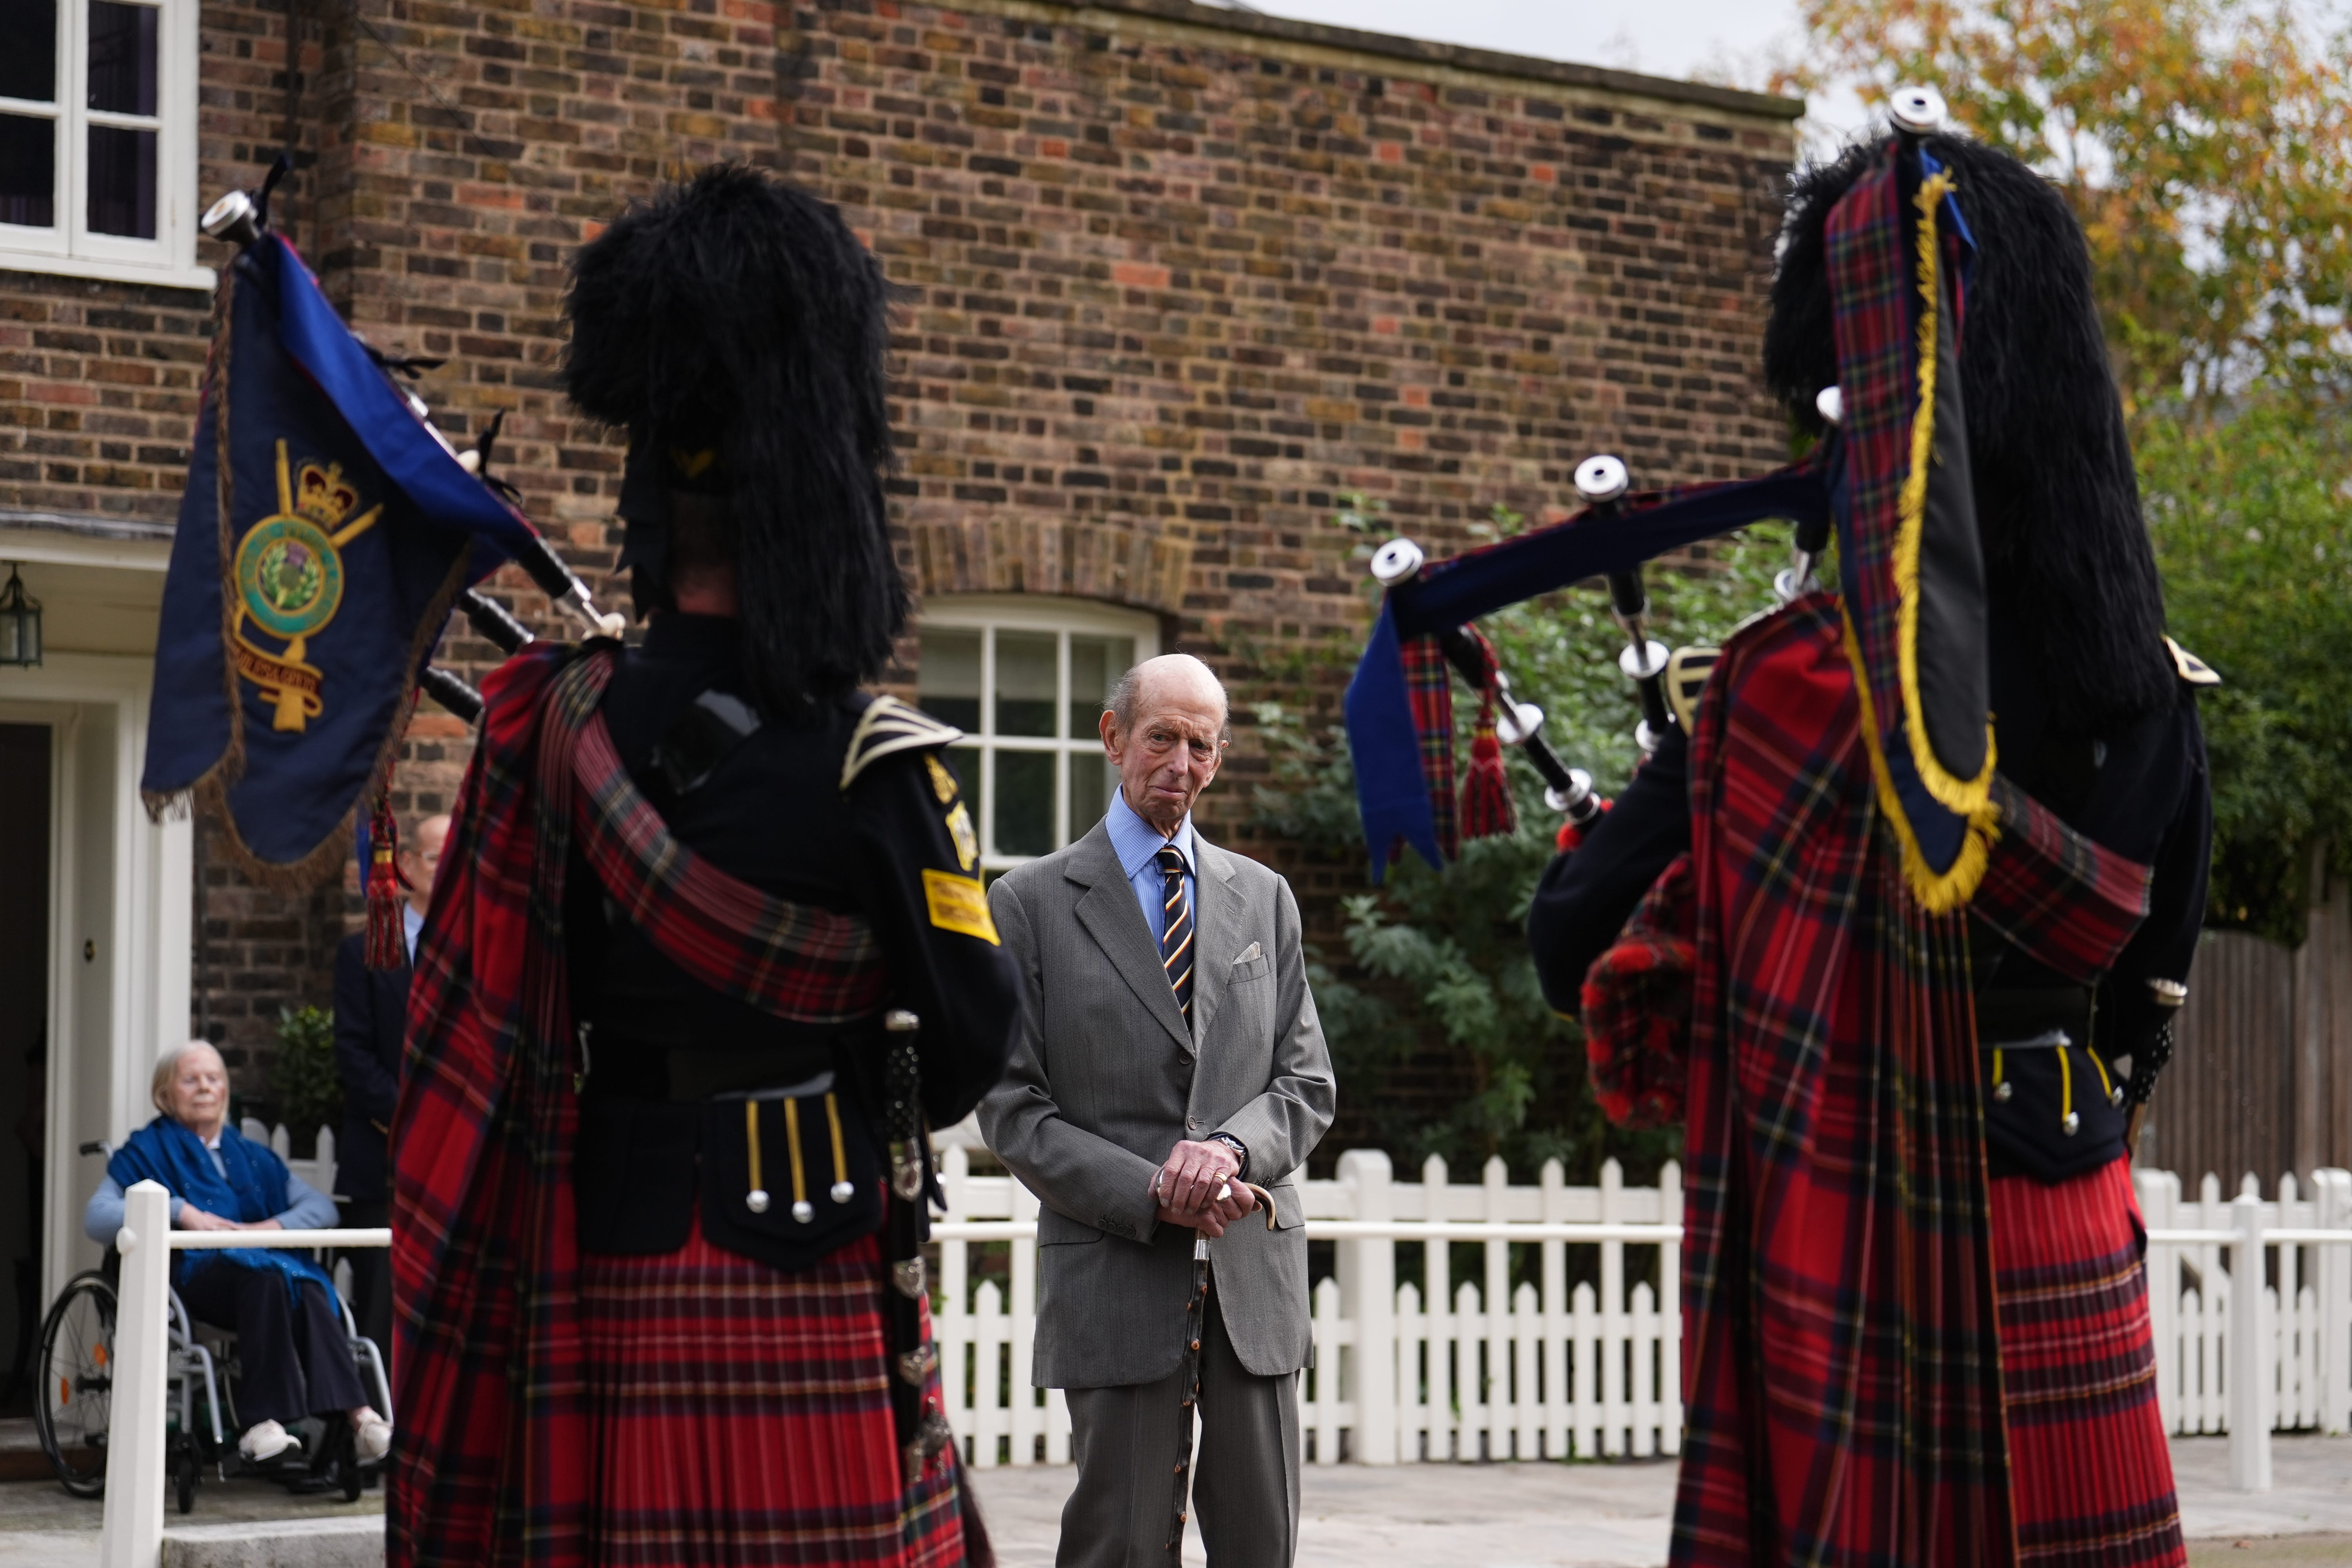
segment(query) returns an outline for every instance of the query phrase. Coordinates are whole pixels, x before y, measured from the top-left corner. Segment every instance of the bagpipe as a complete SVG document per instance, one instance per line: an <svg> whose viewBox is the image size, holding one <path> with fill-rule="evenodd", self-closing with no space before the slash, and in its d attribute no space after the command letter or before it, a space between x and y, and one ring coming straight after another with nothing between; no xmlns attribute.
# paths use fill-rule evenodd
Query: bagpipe
<svg viewBox="0 0 2352 1568"><path fill-rule="evenodd" d="M393 358L369 346L346 326L289 242L268 226L269 195L290 165L282 154L257 192L231 191L202 216L204 232L239 247L216 287L213 338L159 623L142 798L156 816L200 795L217 813L230 856L255 882L279 891L307 890L340 877L348 837L355 837L370 911L370 963L402 962L394 821L387 802L393 763L420 689L470 723L479 718L483 698L459 677L429 662L454 608L504 653L520 648L531 634L475 585L510 560L591 635L619 637L623 618L604 612L488 468L502 415L460 454L404 381L442 362Z"/></svg>
<svg viewBox="0 0 2352 1568"><path fill-rule="evenodd" d="M1841 605L1854 654L1881 803L1895 821L1914 889L1933 908L1964 901L1982 862L1991 770L1983 571L1967 462L1957 347L1974 245L1950 179L1925 142L1947 121L1944 101L1932 89L1906 88L1893 95L1889 153L1832 220L1832 282L1840 378L1815 399L1829 433L1803 459L1755 478L1633 494L1624 463L1612 456L1588 458L1572 475L1583 508L1566 521L1434 563L1410 539L1391 540L1373 555L1370 571L1387 592L1343 703L1373 882L1406 844L1436 868L1454 858L1461 839L1508 828L1499 750L1476 742L1458 806L1451 679L1458 674L1491 714L1494 741L1517 746L1547 783L1546 802L1580 833L1603 809L1586 770L1570 765L1543 739L1543 710L1517 693L1474 623L1480 616L1587 581L1603 579L1626 643L1617 660L1639 700L1636 742L1644 756L1685 719L1712 659L1708 649L1673 654L1650 635L1642 567L1660 556L1767 520L1793 523L1795 559L1775 582L1780 604L1812 590L1815 565L1836 539Z"/></svg>
<svg viewBox="0 0 2352 1568"><path fill-rule="evenodd" d="M1370 571L1387 592L1345 700L1344 712L1374 882L1379 881L1398 844L1411 845L1435 868L1454 858L1460 838L1508 828L1495 808L1457 808L1450 677L1456 674L1493 713L1493 735L1501 744L1517 746L1546 783L1545 803L1579 830L1591 826L1604 808L1587 770L1564 762L1543 736L1546 716L1538 704L1522 700L1475 622L1481 616L1594 578L1606 581L1613 616L1627 639L1617 664L1634 689L1640 712L1634 738L1643 756L1656 751L1691 693L1677 685L1704 679L1705 660L1674 653L1651 635L1642 567L1659 555L1759 522L1780 519L1795 524L1794 561L1776 580L1782 602L1811 589L1814 563L1828 549L1832 522L1831 487L1841 448L1834 436L1804 460L1754 479L1633 494L1622 459L1600 454L1579 464L1572 478L1585 508L1566 521L1441 562L1429 563L1412 540L1391 539L1374 553ZM1491 799L1500 759L1474 743L1469 795ZM1822 395L1825 413L1837 403L1832 387Z"/></svg>

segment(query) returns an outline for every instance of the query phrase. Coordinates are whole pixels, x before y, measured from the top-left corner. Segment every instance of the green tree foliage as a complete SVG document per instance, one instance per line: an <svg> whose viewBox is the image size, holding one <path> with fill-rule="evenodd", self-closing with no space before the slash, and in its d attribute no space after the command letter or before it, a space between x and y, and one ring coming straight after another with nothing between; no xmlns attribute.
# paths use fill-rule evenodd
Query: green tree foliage
<svg viewBox="0 0 2352 1568"><path fill-rule="evenodd" d="M1322 953L1309 973L1339 1073L1357 1104L1370 1104L1377 1140L1402 1163L1440 1153L1458 1167L1499 1152L1523 1177L1557 1156L1573 1181L1594 1181L1602 1158L1618 1157L1634 1181L1647 1181L1680 1142L1669 1132L1630 1133L1606 1125L1585 1081L1582 1031L1545 1005L1525 944L1524 919L1561 819L1542 803L1542 781L1515 747L1506 750L1520 823L1515 834L1465 843L1455 864L1433 871L1412 854L1392 867L1383 888L1345 900L1345 972ZM1565 761L1591 772L1604 795L1622 788L1634 768L1635 697L1614 662L1624 637L1610 617L1607 594L1595 584L1515 606L1480 621L1519 696L1546 709L1545 734ZM1256 710L1273 770L1253 806L1256 826L1320 855L1362 866L1365 849L1344 736L1337 727L1312 731L1296 712L1270 703ZM1771 605L1771 575L1789 560L1789 530L1769 524L1712 545L1688 572L1652 571L1649 583L1658 637L1674 645L1719 642L1740 620ZM1387 1091L1397 1070L1434 1049L1471 1091L1444 1112ZM1473 696L1456 680L1458 764L1465 766ZM1366 539L1382 533L1357 505L1339 521ZM1522 520L1498 509L1491 531L1514 531Z"/></svg>
<svg viewBox="0 0 2352 1568"><path fill-rule="evenodd" d="M310 1145L320 1127L339 1127L342 1111L342 1093L334 1054L332 1014L312 1005L295 1009L282 1008L276 1030L278 1047L268 1076L276 1114L299 1147Z"/></svg>
<svg viewBox="0 0 2352 1568"><path fill-rule="evenodd" d="M2177 638L2216 668L2227 683L2200 698L2213 783L2216 838L2209 924L2241 926L2291 944L2301 941L2309 858L2315 846L2330 846L2338 873L2352 868L2352 455L2341 428L2315 419L2307 407L2273 400L2242 408L2227 420L2143 419L2136 444L2149 521L2166 580L2168 620Z"/></svg>

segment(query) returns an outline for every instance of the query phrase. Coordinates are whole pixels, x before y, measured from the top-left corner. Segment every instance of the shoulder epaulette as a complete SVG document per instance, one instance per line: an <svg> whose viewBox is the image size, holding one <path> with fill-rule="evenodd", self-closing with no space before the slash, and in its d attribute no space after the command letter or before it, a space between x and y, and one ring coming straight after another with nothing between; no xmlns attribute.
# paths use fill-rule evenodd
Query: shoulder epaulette
<svg viewBox="0 0 2352 1568"><path fill-rule="evenodd" d="M1669 705L1685 735L1690 731L1697 701L1710 674L1720 657L1721 649L1703 647L1687 647L1673 652L1666 666L1664 686Z"/></svg>
<svg viewBox="0 0 2352 1568"><path fill-rule="evenodd" d="M885 695L876 697L862 711L846 747L839 787L845 792L862 772L879 759L899 752L946 746L963 738L963 732L897 699Z"/></svg>
<svg viewBox="0 0 2352 1568"><path fill-rule="evenodd" d="M2192 686L2217 686L2223 683L2219 674L2196 656L2184 648L2168 635L2164 640L2173 661L2179 679Z"/></svg>

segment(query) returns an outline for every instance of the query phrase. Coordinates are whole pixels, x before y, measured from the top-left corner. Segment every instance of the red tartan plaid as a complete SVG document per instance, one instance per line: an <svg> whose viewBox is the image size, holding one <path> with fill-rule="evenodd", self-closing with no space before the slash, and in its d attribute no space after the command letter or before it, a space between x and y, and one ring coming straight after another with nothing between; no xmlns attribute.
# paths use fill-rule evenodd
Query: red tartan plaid
<svg viewBox="0 0 2352 1568"><path fill-rule="evenodd" d="M1696 910L1693 901L1690 857L1677 856L1644 897L1616 942L1593 963L1581 988L1580 1001L1589 1067L1597 1101L1611 1121L1640 1128L1676 1125L1683 1120L1689 1069L1688 1041L1694 979Z"/></svg>
<svg viewBox="0 0 2352 1568"><path fill-rule="evenodd" d="M486 681L482 733L467 771L412 982L406 1067L393 1131L397 1432L386 1483L387 1558L393 1568L448 1563L472 1568L583 1568L591 1469L571 1172L577 1101L561 914L574 817L573 736L584 717L576 685L561 712L552 691L581 650L541 643L512 658ZM722 966L730 975L764 977L777 995L822 994L739 952ZM836 968L831 977L847 994L862 990L866 977ZM590 667L614 657L601 650L578 660ZM667 860L644 873L656 878L677 869ZM738 995L761 1006L767 993Z"/></svg>
<svg viewBox="0 0 2352 1568"><path fill-rule="evenodd" d="M1735 637L1716 670L1691 739L1693 852L1697 912L1684 1288L1687 1427L1672 1554L1675 1564L1870 1564L2005 1568L2014 1558L1965 933L1959 916L1927 916L1908 895L1892 837L1880 823L1835 600L1814 595Z"/></svg>
<svg viewBox="0 0 2352 1568"><path fill-rule="evenodd" d="M2139 1222L2126 1158L2055 1185L2020 1176L1990 1182L2002 1361L2020 1563L2036 1568L2176 1568L2186 1562L2168 1448L2157 1397L2156 1363Z"/></svg>
<svg viewBox="0 0 2352 1568"><path fill-rule="evenodd" d="M597 1480L589 1515L593 1559L603 1568L764 1568L820 1563L836 1568L957 1568L964 1560L953 1446L944 1449L913 1487L903 1486L890 1399L887 1331L877 1286L881 1268L879 1238L869 1235L804 1269L787 1274L710 1245L698 1227L677 1253L647 1257L586 1256L581 1267L581 1306L586 1345L585 1398ZM927 1394L936 1406L940 1392L935 1370Z"/></svg>
<svg viewBox="0 0 2352 1568"><path fill-rule="evenodd" d="M1434 636L1404 638L1401 650L1410 705L1420 749L1423 773L1429 798L1435 837L1445 861L1454 860L1458 852L1451 668Z"/></svg>
<svg viewBox="0 0 2352 1568"><path fill-rule="evenodd" d="M1969 907L1970 916L2068 979L2089 984L2112 965L2148 912L2153 868L2121 857L2082 836L2007 779L1996 777L1991 795L2000 820L2000 837Z"/></svg>
<svg viewBox="0 0 2352 1568"><path fill-rule="evenodd" d="M556 766L553 750L568 743L576 784L573 820L585 857L609 896L664 955L704 986L749 1000L776 1017L814 1025L836 1025L875 1016L886 998L887 977L872 928L863 918L773 898L722 871L677 841L624 769L597 707L614 665L611 655L593 653L571 664L553 684L551 701L562 724L550 724L542 765Z"/></svg>

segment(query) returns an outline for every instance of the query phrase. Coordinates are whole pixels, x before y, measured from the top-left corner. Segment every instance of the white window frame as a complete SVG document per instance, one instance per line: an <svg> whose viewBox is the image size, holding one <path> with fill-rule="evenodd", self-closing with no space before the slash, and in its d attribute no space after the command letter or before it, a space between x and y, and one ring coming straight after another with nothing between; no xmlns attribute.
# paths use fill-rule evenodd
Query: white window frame
<svg viewBox="0 0 2352 1568"><path fill-rule="evenodd" d="M157 9L157 114L152 119L89 110L86 105L89 0L58 0L56 100L54 105L0 98L0 112L51 119L56 125L56 224L45 228L0 223L0 269L175 287L211 289L216 275L196 262L198 190L197 144L200 0L129 0ZM87 225L87 132L92 124L152 129L157 132L156 238L150 240L91 233Z"/></svg>
<svg viewBox="0 0 2352 1568"><path fill-rule="evenodd" d="M1160 652L1160 623L1157 615L1086 600L1039 595L971 595L929 597L923 601L916 630L945 629L1058 634L1056 729L1069 726L1070 635L1132 637L1137 663ZM995 638L983 635L981 658L982 728L959 744L975 746L984 754L978 778L962 781L972 800L984 870L1002 870L1023 864L1034 857L998 853L993 845L994 769L990 760L998 752L1049 752L1056 754L1054 792L1054 836L1057 846L1067 846L1073 837L1069 821L1069 758L1074 755L1101 755L1099 735L1045 737L997 736L994 731Z"/></svg>

